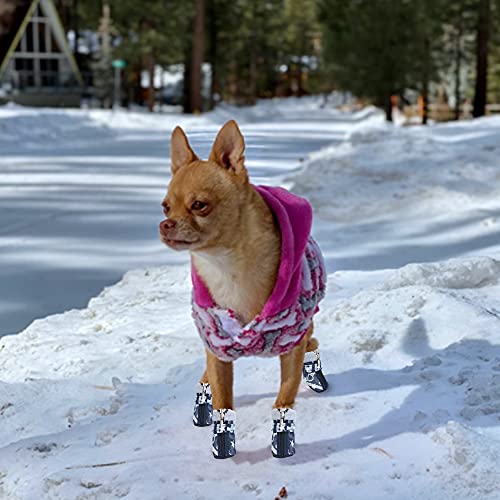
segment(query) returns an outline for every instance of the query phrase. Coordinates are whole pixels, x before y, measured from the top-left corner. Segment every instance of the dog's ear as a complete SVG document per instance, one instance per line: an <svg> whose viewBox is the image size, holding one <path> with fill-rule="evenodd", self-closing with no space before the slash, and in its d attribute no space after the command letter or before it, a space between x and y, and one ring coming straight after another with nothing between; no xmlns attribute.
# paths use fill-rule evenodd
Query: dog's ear
<svg viewBox="0 0 500 500"><path fill-rule="evenodd" d="M191 148L187 138L181 127L177 126L174 130L171 137L171 170L173 175L183 166L188 164L198 159L198 158Z"/></svg>
<svg viewBox="0 0 500 500"><path fill-rule="evenodd" d="M229 120L222 128L219 132L216 138L209 157L209 160L214 162L232 172L241 180L248 181L248 174L244 164L245 157L244 156L245 145L243 137L238 126L234 120Z"/></svg>

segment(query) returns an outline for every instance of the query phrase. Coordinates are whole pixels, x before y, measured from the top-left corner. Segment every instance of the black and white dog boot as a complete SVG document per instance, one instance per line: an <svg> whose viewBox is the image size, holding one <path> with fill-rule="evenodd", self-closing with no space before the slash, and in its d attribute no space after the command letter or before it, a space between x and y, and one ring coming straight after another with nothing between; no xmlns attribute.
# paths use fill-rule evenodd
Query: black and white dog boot
<svg viewBox="0 0 500 500"><path fill-rule="evenodd" d="M328 387L328 383L322 371L320 356L318 350L314 350L316 351L306 352L305 355L303 369L303 378L309 387L316 392L320 393L325 391Z"/></svg>
<svg viewBox="0 0 500 500"><path fill-rule="evenodd" d="M213 412L213 424L212 449L214 457L218 459L223 459L232 457L236 454L235 441L235 412L230 409L220 409Z"/></svg>
<svg viewBox="0 0 500 500"><path fill-rule="evenodd" d="M193 415L193 422L195 426L203 427L212 425L212 415L213 411L212 404L212 396L209 383L198 383L196 393L196 397Z"/></svg>
<svg viewBox="0 0 500 500"><path fill-rule="evenodd" d="M271 447L273 456L277 458L283 458L295 455L295 410L288 408L275 408L272 412L273 422L272 443Z"/></svg>

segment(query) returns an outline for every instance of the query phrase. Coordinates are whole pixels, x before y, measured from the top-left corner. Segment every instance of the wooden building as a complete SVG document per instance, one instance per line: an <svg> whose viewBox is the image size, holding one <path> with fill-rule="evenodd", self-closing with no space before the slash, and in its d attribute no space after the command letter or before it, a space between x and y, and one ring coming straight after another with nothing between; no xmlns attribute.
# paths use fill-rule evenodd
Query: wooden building
<svg viewBox="0 0 500 500"><path fill-rule="evenodd" d="M79 106L83 83L81 74L67 40L66 35L52 0L0 0L0 85L12 101L27 105L60 106Z"/></svg>

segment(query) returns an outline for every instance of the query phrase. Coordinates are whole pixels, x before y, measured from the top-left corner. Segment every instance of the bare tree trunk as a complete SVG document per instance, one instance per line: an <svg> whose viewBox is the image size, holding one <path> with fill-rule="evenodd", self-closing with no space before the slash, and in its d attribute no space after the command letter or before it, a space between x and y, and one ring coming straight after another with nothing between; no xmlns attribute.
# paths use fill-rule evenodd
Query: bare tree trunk
<svg viewBox="0 0 500 500"><path fill-rule="evenodd" d="M428 112L429 90L429 70L430 46L428 35L426 35L424 41L424 54L425 60L423 65L422 82L422 102L423 106L422 113L422 124L426 125L428 121Z"/></svg>
<svg viewBox="0 0 500 500"><path fill-rule="evenodd" d="M217 64L218 32L217 27L215 7L215 0L209 0L208 13L210 21L210 50L208 55L211 68L210 102L210 108L212 109L215 107L216 103L215 95L219 92L218 71Z"/></svg>
<svg viewBox="0 0 500 500"><path fill-rule="evenodd" d="M249 56L249 81L248 98L249 104L254 105L257 99L257 56L256 52L257 50L255 36L255 28L253 28L252 33L250 37Z"/></svg>
<svg viewBox="0 0 500 500"><path fill-rule="evenodd" d="M154 76L155 72L155 60L153 55L150 55L148 59L149 84L148 93L148 109L150 112L154 112L155 96Z"/></svg>
<svg viewBox="0 0 500 500"><path fill-rule="evenodd" d="M141 89L140 82L140 68L136 67L137 66L132 66L129 70L128 74L127 83L127 95L128 107L131 103L135 103L139 102L140 90Z"/></svg>
<svg viewBox="0 0 500 500"><path fill-rule="evenodd" d="M74 32L75 36L74 43L74 48L73 52L76 60L78 64L79 62L78 44L79 40L79 27L78 4L78 0L73 0L73 7L72 24L72 28Z"/></svg>
<svg viewBox="0 0 500 500"><path fill-rule="evenodd" d="M429 81L424 79L423 85L422 100L422 125L427 125L428 121L429 98Z"/></svg>
<svg viewBox="0 0 500 500"><path fill-rule="evenodd" d="M111 38L110 34L111 18L109 0L103 0L102 5L102 16L99 22L99 33L101 36L101 55L99 63L99 85L95 85L99 88L99 94L101 102L101 106L105 108L111 108L112 104L112 96L113 78L111 64L112 59L111 48ZM95 72L93 77L96 78Z"/></svg>
<svg viewBox="0 0 500 500"><path fill-rule="evenodd" d="M303 73L304 75L302 59L300 60L298 64L297 75L297 97L302 97L305 93L303 85Z"/></svg>
<svg viewBox="0 0 500 500"><path fill-rule="evenodd" d="M193 36L192 58L191 67L191 97L192 113L198 113L202 111L202 72L204 32L204 11L205 9L204 0L195 0L195 12Z"/></svg>
<svg viewBox="0 0 500 500"><path fill-rule="evenodd" d="M459 121L460 117L461 94L460 81L460 76L462 65L462 51L461 47L463 32L463 10L459 8L458 30L456 35L455 48L455 98L454 119Z"/></svg>
<svg viewBox="0 0 500 500"><path fill-rule="evenodd" d="M386 116L386 120L390 122L394 121L393 120L392 113L392 102L391 95L387 95L384 99L384 108Z"/></svg>
<svg viewBox="0 0 500 500"><path fill-rule="evenodd" d="M183 111L185 113L192 113L192 109L191 95L192 97L191 86L192 82L191 75L192 66L191 65L192 41L191 37L187 37L187 41L185 49L184 58L183 86L183 97L182 95Z"/></svg>
<svg viewBox="0 0 500 500"><path fill-rule="evenodd" d="M306 34L304 31L301 35L300 51L299 58L297 76L297 96L302 97L305 93L303 81L304 81L304 72L303 57L306 51L306 47L307 43Z"/></svg>
<svg viewBox="0 0 500 500"><path fill-rule="evenodd" d="M286 79L286 86L287 84L286 93L286 97L293 95L293 71L294 71L293 67L293 63L289 60L287 68Z"/></svg>
<svg viewBox="0 0 500 500"><path fill-rule="evenodd" d="M231 102L236 104L240 104L241 98L240 91L241 87L240 82L240 71L237 59L235 54L230 64L229 77L229 93L231 97Z"/></svg>
<svg viewBox="0 0 500 500"><path fill-rule="evenodd" d="M477 31L476 48L476 76L475 91L473 109L473 117L477 117L484 116L486 111L487 87L488 59L488 50L490 19L490 0L479 0L479 15Z"/></svg>

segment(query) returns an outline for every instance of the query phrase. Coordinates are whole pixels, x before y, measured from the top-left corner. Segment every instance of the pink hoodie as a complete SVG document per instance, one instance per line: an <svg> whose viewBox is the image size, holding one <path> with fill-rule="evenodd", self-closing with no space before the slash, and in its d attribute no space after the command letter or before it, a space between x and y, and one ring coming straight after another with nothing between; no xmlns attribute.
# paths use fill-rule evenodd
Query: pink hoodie
<svg viewBox="0 0 500 500"><path fill-rule="evenodd" d="M205 284L192 265L191 270L193 286L192 311L196 326L205 346L223 361L231 361L243 356L259 355L264 356L273 356L283 354L291 350L300 342L310 326L313 316L318 310L318 304L325 294L326 280L326 273L322 256L317 244L310 235L312 220L312 208L306 200L279 187L253 186L273 212L281 231L281 258L276 282L273 291L264 306L262 312L246 325L242 325L231 310L217 308Z"/></svg>

